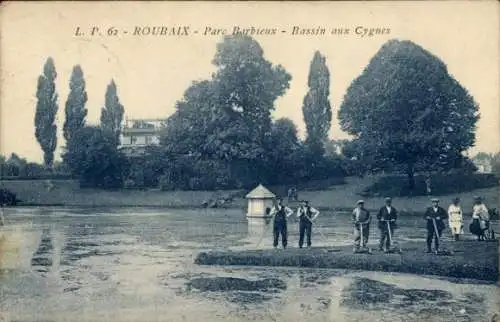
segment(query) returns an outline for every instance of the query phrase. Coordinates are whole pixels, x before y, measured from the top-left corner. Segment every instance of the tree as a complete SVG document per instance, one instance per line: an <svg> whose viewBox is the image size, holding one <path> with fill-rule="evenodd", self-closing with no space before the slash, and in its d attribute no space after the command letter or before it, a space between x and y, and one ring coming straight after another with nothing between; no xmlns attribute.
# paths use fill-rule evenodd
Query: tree
<svg viewBox="0 0 500 322"><path fill-rule="evenodd" d="M123 119L124 109L123 105L120 102L117 93L117 89L114 80L111 81L107 88L105 96L105 106L102 108L101 113L100 121L102 130L105 134L110 136L113 140L113 144L118 147L120 138L121 124Z"/></svg>
<svg viewBox="0 0 500 322"><path fill-rule="evenodd" d="M57 145L57 139L55 119L58 109L57 95L55 87L55 80L57 76L53 59L49 57L44 66L43 73L38 79L37 91L36 95L37 99L35 117L34 121L35 127L35 136L44 153L44 164L46 168L52 168L54 157L54 152Z"/></svg>
<svg viewBox="0 0 500 322"><path fill-rule="evenodd" d="M212 63L218 68L210 80L195 83L187 89L182 100L176 104L176 112L168 119L166 130L161 142L173 155L188 155L197 162L210 161L214 168L219 169L221 164L231 168L231 175L242 185L249 185L260 179L266 162L266 140L271 130L271 113L274 109L274 102L288 88L291 77L281 66L274 66L264 58L262 48L255 40L247 36L226 36L223 41L217 45L217 51Z"/></svg>
<svg viewBox="0 0 500 322"><path fill-rule="evenodd" d="M491 160L492 169L492 173L496 174L497 176L500 175L500 152L496 152L498 153L493 154Z"/></svg>
<svg viewBox="0 0 500 322"><path fill-rule="evenodd" d="M308 80L309 91L304 98L302 107L304 119L306 125L307 135L305 143L313 153L322 156L324 153L324 145L328 138L328 132L331 126L332 111L329 99L330 75L326 62L326 58L317 50L311 62Z"/></svg>
<svg viewBox="0 0 500 322"><path fill-rule="evenodd" d="M85 126L73 135L68 144L67 150L63 157L66 163L75 177L79 179L81 186L97 187L102 188L114 188L121 187L122 181L122 172L125 162L123 155L117 151L114 145L113 139L106 135L99 127L89 126Z"/></svg>
<svg viewBox="0 0 500 322"><path fill-rule="evenodd" d="M404 166L410 188L414 188L414 175L416 171L449 168L460 162L464 158L462 152L473 145L475 141L475 126L479 117L477 105L469 93L448 72L446 66L440 59L421 47L409 41L391 40L382 46L361 74L349 86L338 114L342 129L355 137L354 142L351 146L355 146L360 161L385 166Z"/></svg>
<svg viewBox="0 0 500 322"><path fill-rule="evenodd" d="M301 152L301 144L298 138L295 124L289 118L280 118L272 124L271 130L268 142L267 153L268 165L266 166L267 174L270 183L290 183L295 181L298 177L303 164L298 152Z"/></svg>
<svg viewBox="0 0 500 322"><path fill-rule="evenodd" d="M63 128L63 134L69 147L69 142L76 133L85 126L85 119L87 115L87 110L85 106L88 98L85 88L85 82L83 72L80 66L78 65L73 67L70 83L70 90L65 107L65 122Z"/></svg>
<svg viewBox="0 0 500 322"><path fill-rule="evenodd" d="M217 50L213 62L218 69L213 78L215 95L213 122L210 122L211 129L209 132L207 149L219 159L227 161L233 168L232 172L238 174L246 184L253 184L253 180L260 180L259 175L261 167L265 164L265 139L271 129L271 113L275 108L274 103L276 99L282 95L289 86L291 76L280 65L274 66L264 58L264 53L258 42L248 36L226 36L223 41L217 45Z"/></svg>

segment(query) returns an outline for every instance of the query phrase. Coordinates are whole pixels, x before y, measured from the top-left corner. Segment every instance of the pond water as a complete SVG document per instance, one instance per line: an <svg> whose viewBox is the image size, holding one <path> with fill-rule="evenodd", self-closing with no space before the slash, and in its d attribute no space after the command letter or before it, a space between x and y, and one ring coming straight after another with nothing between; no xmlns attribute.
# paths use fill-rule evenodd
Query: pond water
<svg viewBox="0 0 500 322"><path fill-rule="evenodd" d="M389 273L270 267L210 267L194 265L194 257L203 250L255 248L260 238L259 234L250 234L243 210L172 210L145 208L109 209L17 208L5 210L8 225L0 267L0 321L286 321L489 321L499 306L498 285L469 281L448 280L441 278ZM313 246L351 244L351 228L347 214L329 212L321 214L313 240ZM424 226L421 218L406 217L399 220L402 228L397 235L400 240L420 240L424 249ZM298 238L298 225L291 221L289 243L295 248ZM271 248L270 231L262 243L262 247ZM377 231L372 227L370 244L376 245Z"/></svg>

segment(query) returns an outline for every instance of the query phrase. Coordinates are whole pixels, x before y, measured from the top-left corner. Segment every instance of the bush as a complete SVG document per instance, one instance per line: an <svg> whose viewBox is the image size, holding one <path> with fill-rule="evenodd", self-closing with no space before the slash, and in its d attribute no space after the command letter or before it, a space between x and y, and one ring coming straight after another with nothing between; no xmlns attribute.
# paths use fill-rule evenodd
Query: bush
<svg viewBox="0 0 500 322"><path fill-rule="evenodd" d="M431 176L431 194L435 196L442 195L465 192L477 189L490 188L499 185L498 178L491 174L484 174L448 173L446 174L437 174ZM422 175L415 176L415 187L413 190L409 189L408 184L407 177L403 175L393 175L380 178L377 182L364 189L361 195L369 197L387 195L395 197L416 196L427 195L426 176Z"/></svg>
<svg viewBox="0 0 500 322"><path fill-rule="evenodd" d="M163 191L170 191L175 190L176 185L175 184L170 175L166 174L160 176L158 182L159 180L159 188Z"/></svg>
<svg viewBox="0 0 500 322"><path fill-rule="evenodd" d="M13 206L17 204L18 200L15 193L12 192L6 189L1 189L0 187L0 204L2 205Z"/></svg>

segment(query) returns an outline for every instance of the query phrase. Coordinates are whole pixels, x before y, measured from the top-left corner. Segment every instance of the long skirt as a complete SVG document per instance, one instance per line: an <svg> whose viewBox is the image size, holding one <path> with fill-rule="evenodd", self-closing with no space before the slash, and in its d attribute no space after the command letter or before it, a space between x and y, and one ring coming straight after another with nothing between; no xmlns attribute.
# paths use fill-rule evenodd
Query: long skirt
<svg viewBox="0 0 500 322"><path fill-rule="evenodd" d="M482 231L480 221L479 219L473 219L472 223L469 226L470 232L475 235L479 236L482 235Z"/></svg>

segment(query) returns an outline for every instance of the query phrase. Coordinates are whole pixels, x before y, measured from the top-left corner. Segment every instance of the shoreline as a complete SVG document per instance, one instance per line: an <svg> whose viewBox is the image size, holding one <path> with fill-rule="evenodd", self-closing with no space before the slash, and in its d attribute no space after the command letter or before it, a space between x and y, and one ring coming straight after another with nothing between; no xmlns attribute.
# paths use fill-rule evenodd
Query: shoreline
<svg viewBox="0 0 500 322"><path fill-rule="evenodd" d="M21 209L24 208L36 208L40 207L63 208L90 208L88 209L96 208L132 208L155 209L204 210L210 211L225 210L240 210L246 213L247 206L239 205L228 205L221 207L217 207L213 208L200 205L173 204L171 205L160 205L128 204L73 204L55 203L51 204L47 203L21 203L15 206L3 207L12 209L17 208ZM351 213L354 208L336 207L326 207L314 207L321 212L334 212ZM424 214L425 211L400 211L399 215L406 216L416 216ZM365 208L374 216L378 211L378 209ZM298 206L291 206L292 210Z"/></svg>
<svg viewBox="0 0 500 322"><path fill-rule="evenodd" d="M249 191L244 190L184 191L163 191L155 189L147 190L104 190L89 188L80 188L76 182L65 180L57 181L53 187L46 186L46 182L39 180L31 181L0 181L0 186L16 194L19 203L14 207L115 207L119 208L134 207L173 209L204 209L207 203L212 206L215 201L220 202L217 207L209 207L205 209L247 209L247 203L245 196ZM328 189L314 191L310 190L299 191L298 200L304 199L309 200L312 206L321 211L327 212L331 211L352 212L358 199L364 199L366 208L372 213L376 213L384 204L384 197L361 197L358 193L361 188L357 183L353 182ZM462 208L467 215L472 209L473 195L480 195L486 200L488 208L500 208L500 187L481 189L455 195L440 196L441 206L446 208L454 197L460 197L462 201ZM430 204L430 196L393 198L393 204L400 214L422 214ZM294 208L298 205L297 202L290 202L284 197L285 203Z"/></svg>

